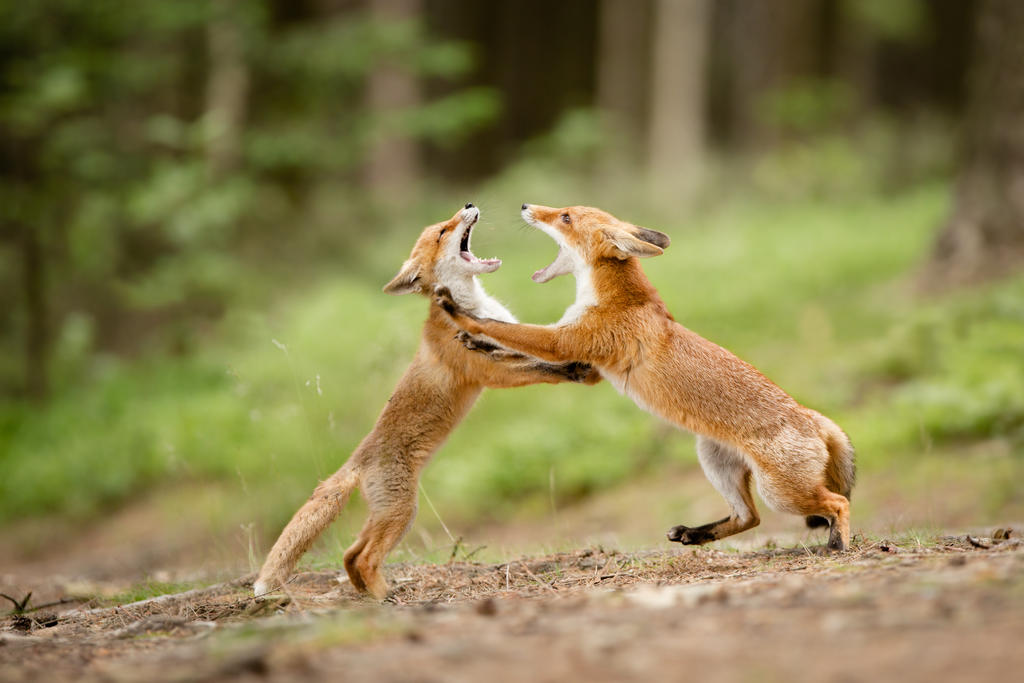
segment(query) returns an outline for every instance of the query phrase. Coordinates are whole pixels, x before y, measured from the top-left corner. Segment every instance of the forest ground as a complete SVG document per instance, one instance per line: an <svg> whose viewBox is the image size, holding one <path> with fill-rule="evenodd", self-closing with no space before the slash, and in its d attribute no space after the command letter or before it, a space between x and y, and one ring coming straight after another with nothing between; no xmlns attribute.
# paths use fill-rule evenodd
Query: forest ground
<svg viewBox="0 0 1024 683"><path fill-rule="evenodd" d="M0 619L0 681L71 680L82 681L309 680L337 676L349 680L680 680L695 677L710 681L781 680L980 680L1000 678L1024 666L1024 543L1017 524L996 529L904 534L886 538L856 534L851 552L837 555L797 538L759 540L743 549L662 545L655 549L622 551L598 545L554 553L475 563L472 551L453 547L450 562L398 562L387 567L394 594L383 604L356 593L337 569L298 572L285 591L258 600L251 597L251 573L209 569L184 550L172 552L173 562L143 544L107 545L97 536L31 563L4 567L0 591L18 600L32 592L27 611ZM152 522L144 517L133 522L146 529Z"/></svg>

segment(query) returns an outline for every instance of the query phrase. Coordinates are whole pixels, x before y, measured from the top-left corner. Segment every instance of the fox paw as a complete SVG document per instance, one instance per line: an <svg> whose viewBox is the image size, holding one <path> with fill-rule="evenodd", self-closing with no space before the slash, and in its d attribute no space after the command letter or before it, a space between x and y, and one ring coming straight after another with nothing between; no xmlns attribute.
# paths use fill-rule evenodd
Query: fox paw
<svg viewBox="0 0 1024 683"><path fill-rule="evenodd" d="M827 546L828 550L832 552L846 552L849 548L849 544L843 539L841 534L837 532L831 534Z"/></svg>
<svg viewBox="0 0 1024 683"><path fill-rule="evenodd" d="M715 540L714 536L707 530L699 527L695 528L691 528L683 525L678 525L669 530L666 535L669 541L678 542L684 545L701 545Z"/></svg>
<svg viewBox="0 0 1024 683"><path fill-rule="evenodd" d="M590 364L574 361L566 364L565 369L566 375L569 380L576 383L593 384L600 380L600 375Z"/></svg>
<svg viewBox="0 0 1024 683"><path fill-rule="evenodd" d="M478 339L464 330L460 330L455 334L455 339L461 343L467 350L474 350L487 351L478 343Z"/></svg>
<svg viewBox="0 0 1024 683"><path fill-rule="evenodd" d="M464 330L459 330L454 337L458 341L467 349L476 351L487 354L495 358L501 359L524 358L523 354L506 349L480 336L475 336Z"/></svg>
<svg viewBox="0 0 1024 683"><path fill-rule="evenodd" d="M454 316L461 312L452 295L450 290L446 287L442 286L437 286L434 290L434 302L438 304L449 315Z"/></svg>

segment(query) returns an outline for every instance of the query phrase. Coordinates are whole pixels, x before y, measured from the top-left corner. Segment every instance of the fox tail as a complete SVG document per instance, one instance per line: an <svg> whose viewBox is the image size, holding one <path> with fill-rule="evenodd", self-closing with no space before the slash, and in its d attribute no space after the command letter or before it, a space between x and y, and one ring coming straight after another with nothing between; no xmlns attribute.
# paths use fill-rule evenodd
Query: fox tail
<svg viewBox="0 0 1024 683"><path fill-rule="evenodd" d="M849 500L856 480L855 453L849 437L831 420L821 415L816 416L827 448L829 457L825 468L825 485L829 490L844 496ZM829 522L823 517L814 515L804 518L808 527L813 528L828 526Z"/></svg>
<svg viewBox="0 0 1024 683"><path fill-rule="evenodd" d="M273 546L265 561L253 586L254 596L263 595L283 585L298 561L328 525L337 518L359 480L359 472L354 458L348 461L333 475L319 484L305 504L296 512Z"/></svg>

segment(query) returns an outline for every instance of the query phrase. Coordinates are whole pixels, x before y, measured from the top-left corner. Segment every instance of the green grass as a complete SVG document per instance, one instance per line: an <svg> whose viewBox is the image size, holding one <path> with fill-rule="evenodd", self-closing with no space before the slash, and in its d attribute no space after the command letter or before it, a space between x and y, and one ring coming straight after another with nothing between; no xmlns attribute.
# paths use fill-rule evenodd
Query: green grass
<svg viewBox="0 0 1024 683"><path fill-rule="evenodd" d="M947 209L947 187L933 184L897 196L791 201L742 200L679 217L624 195L581 192L574 201L600 204L630 220L666 231L674 240L664 256L645 262L645 269L681 323L748 359L799 400L836 418L857 444L862 472L909 472L928 450L993 439L1006 442L1005 476L1023 473L1024 391L1020 360L1024 342L1024 277L937 300L916 296L909 283ZM356 266L307 278L312 284L282 292L274 303L232 309L200 350L185 358L99 359L88 379L42 408L17 403L0 407L0 522L47 513L89 518L166 483L220 480L270 529L282 523L315 483L338 467L371 426L417 345L428 302L420 296L388 297L379 290L401 264L423 223L443 218L464 200L449 195L409 222L372 241L365 253L345 259ZM593 388L563 385L487 392L425 473L424 486L446 519L494 519L564 504L653 469L694 465L691 437L672 431L603 384ZM571 278L535 286L527 277L555 255L550 239L521 227L510 206L518 206L524 187L497 186L481 191L484 217L473 243L478 255L500 254L506 265L483 282L525 322L553 322L572 299ZM999 487L986 478L992 497L1019 504L1019 487ZM555 203L539 190L529 201Z"/></svg>
<svg viewBox="0 0 1024 683"><path fill-rule="evenodd" d="M102 599L103 603L111 605L124 605L165 595L177 594L200 587L198 583L172 582L147 581L134 585L122 592L107 598Z"/></svg>

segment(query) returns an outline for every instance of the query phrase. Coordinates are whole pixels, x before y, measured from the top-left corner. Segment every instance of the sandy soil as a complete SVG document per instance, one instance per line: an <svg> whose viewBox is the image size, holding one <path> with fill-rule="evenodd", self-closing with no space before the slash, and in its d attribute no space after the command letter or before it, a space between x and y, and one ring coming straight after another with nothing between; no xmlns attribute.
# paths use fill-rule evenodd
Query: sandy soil
<svg viewBox="0 0 1024 683"><path fill-rule="evenodd" d="M1024 542L1019 533L991 530L984 536L956 535L883 541L856 539L852 552L829 556L816 547L767 548L738 552L677 547L662 551L623 553L599 547L496 564L464 562L389 566L394 595L383 605L358 594L334 572L299 573L284 592L257 600L250 597L248 577L120 606L103 601L100 581L91 599L51 576L4 577L0 591L20 600L29 585L35 589L29 611L0 620L0 681L71 680L118 681L253 680L496 681L513 680L700 680L933 681L1012 679L1024 670Z"/></svg>

